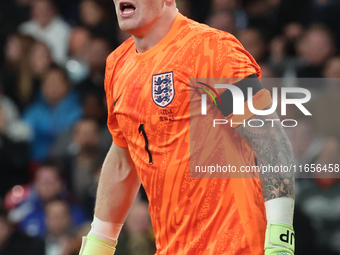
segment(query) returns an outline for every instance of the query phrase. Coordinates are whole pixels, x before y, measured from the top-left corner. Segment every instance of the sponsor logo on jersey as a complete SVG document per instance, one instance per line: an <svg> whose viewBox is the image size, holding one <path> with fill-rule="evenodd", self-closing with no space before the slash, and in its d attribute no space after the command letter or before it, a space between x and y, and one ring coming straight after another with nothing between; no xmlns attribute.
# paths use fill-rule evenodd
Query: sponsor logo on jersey
<svg viewBox="0 0 340 255"><path fill-rule="evenodd" d="M115 107L118 101L122 94L118 96L118 97L114 102L114 107Z"/></svg>
<svg viewBox="0 0 340 255"><path fill-rule="evenodd" d="M171 103L175 95L173 72L168 72L164 73L153 75L152 80L152 98L155 104L159 106L164 108L165 107Z"/></svg>

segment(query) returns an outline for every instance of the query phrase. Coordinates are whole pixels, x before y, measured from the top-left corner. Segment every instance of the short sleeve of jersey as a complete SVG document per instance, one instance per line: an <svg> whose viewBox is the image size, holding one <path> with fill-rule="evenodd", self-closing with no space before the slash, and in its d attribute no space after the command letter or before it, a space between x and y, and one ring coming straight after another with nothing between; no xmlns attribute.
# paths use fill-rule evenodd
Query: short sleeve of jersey
<svg viewBox="0 0 340 255"><path fill-rule="evenodd" d="M114 111L114 104L115 106L113 95L114 95L113 90L113 71L114 67L113 54L111 54L107 59L106 65L105 78L104 84L105 88L108 111L108 114L107 125L110 132L112 136L112 138L115 144L121 147L127 147L127 143L121 131L117 120Z"/></svg>
<svg viewBox="0 0 340 255"><path fill-rule="evenodd" d="M243 79L254 74L261 80L261 69L249 52L247 52L238 40L233 35L219 31L212 33L209 37L208 34L199 47L197 52L196 69L197 78L226 78L229 80L228 84L236 84ZM271 105L272 101L270 93L268 90L263 88L253 96L253 104L256 110L262 110ZM233 121L233 123L251 118L254 114L249 110L247 101L244 105L244 115L233 115L232 113L228 116L226 118ZM220 96L226 89L216 89ZM235 128L242 123L232 126Z"/></svg>
<svg viewBox="0 0 340 255"><path fill-rule="evenodd" d="M214 31L201 36L205 37L198 48L195 68L197 73L197 77L202 78L221 78L223 77L237 79L237 78L241 79L249 76L255 73L260 79L261 75L261 71L260 68L253 57L248 53L237 39L233 35L220 31Z"/></svg>

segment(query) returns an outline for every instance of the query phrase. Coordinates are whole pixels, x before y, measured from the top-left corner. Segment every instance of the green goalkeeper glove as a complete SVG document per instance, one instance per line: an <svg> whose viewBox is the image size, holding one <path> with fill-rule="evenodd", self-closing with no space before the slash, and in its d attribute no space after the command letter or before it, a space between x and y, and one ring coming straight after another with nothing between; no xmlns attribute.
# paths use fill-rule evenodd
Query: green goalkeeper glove
<svg viewBox="0 0 340 255"><path fill-rule="evenodd" d="M115 250L116 243L114 243L95 237L91 235L87 235L89 236L84 236L82 239L82 243L79 255L114 255L116 248Z"/></svg>
<svg viewBox="0 0 340 255"><path fill-rule="evenodd" d="M267 225L265 240L265 255L294 255L295 239L295 233L293 229L290 225L282 223L272 223Z"/></svg>

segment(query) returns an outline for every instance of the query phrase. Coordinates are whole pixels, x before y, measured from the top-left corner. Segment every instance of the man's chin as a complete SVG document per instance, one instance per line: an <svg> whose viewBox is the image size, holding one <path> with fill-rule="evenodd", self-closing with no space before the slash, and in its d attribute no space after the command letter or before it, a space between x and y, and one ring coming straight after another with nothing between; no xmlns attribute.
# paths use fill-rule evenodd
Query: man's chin
<svg viewBox="0 0 340 255"><path fill-rule="evenodd" d="M132 35L138 34L139 27L137 26L119 25L121 26L119 26L121 30L128 33Z"/></svg>
<svg viewBox="0 0 340 255"><path fill-rule="evenodd" d="M136 26L136 24L133 24L135 23L131 21L133 20L124 20L120 22L119 21L119 26L122 31L127 32L134 30L139 26Z"/></svg>

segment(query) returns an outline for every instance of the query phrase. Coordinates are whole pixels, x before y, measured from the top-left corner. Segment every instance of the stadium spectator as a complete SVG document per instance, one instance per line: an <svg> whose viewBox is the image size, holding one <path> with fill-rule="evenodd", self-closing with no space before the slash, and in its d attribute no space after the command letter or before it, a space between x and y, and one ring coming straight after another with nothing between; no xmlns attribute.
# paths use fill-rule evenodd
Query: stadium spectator
<svg viewBox="0 0 340 255"><path fill-rule="evenodd" d="M63 134L62 139L58 140L52 150L51 157L55 158L62 162L66 168L66 176L68 187L79 203L85 203L85 197L90 186L94 183L96 184L96 177L98 168L100 169L104 156L108 149L104 150L101 143L101 135L99 131L99 127L96 121L89 119L85 119L78 122L72 130L71 134L67 133ZM70 140L66 139L66 135L70 135ZM93 204L90 210L91 212L93 209ZM64 142L69 141L69 144Z"/></svg>
<svg viewBox="0 0 340 255"><path fill-rule="evenodd" d="M92 217L95 204L96 194L101 169L104 158L104 154L96 147L84 147L79 153L73 162L73 168L72 170L73 174L73 185L74 194L78 195L79 202L89 218ZM81 176L81 181L79 176Z"/></svg>
<svg viewBox="0 0 340 255"><path fill-rule="evenodd" d="M236 34L235 19L234 13L232 11L228 11L224 10L225 11L219 11L214 13L209 16L207 21L206 23L210 26L219 30L225 31L235 35Z"/></svg>
<svg viewBox="0 0 340 255"><path fill-rule="evenodd" d="M240 1L238 0L213 0L211 5L211 10L214 12L222 10L233 10L237 8L240 4Z"/></svg>
<svg viewBox="0 0 340 255"><path fill-rule="evenodd" d="M304 28L301 23L295 22L291 22L286 25L283 30L283 36L287 39L288 43L288 53L290 56L294 56L296 53L294 44L302 37L305 31L304 32Z"/></svg>
<svg viewBox="0 0 340 255"><path fill-rule="evenodd" d="M91 74L94 75L101 75L105 70L106 62L106 58L111 50L110 46L106 40L101 38L94 38L94 39L90 41L90 45L89 49L87 62L89 63L91 70Z"/></svg>
<svg viewBox="0 0 340 255"><path fill-rule="evenodd" d="M103 129L107 130L106 121L106 113L107 111L105 103L105 99L100 94L88 93L84 95L82 99L84 112L84 117L86 118L95 120L100 126L101 129Z"/></svg>
<svg viewBox="0 0 340 255"><path fill-rule="evenodd" d="M24 34L30 35L36 39L44 42L50 47L52 54L53 58L55 62L62 65L65 64L68 48L69 35L71 30L70 26L58 16L56 8L51 0L37 0L32 3L31 16L31 20L24 23L19 26L19 31Z"/></svg>
<svg viewBox="0 0 340 255"><path fill-rule="evenodd" d="M148 210L148 203L144 201L137 198L131 208L126 220L126 226L124 226L123 230L119 239L120 245L115 254L116 255L121 255L125 254L134 255L145 255L154 254L156 250L154 242L154 234L151 225L151 221L150 216Z"/></svg>
<svg viewBox="0 0 340 255"><path fill-rule="evenodd" d="M260 65L262 73L262 77L265 78L276 78L275 74L274 74L273 70L270 65L264 63L260 63ZM271 91L271 87L268 87L264 86L270 91Z"/></svg>
<svg viewBox="0 0 340 255"><path fill-rule="evenodd" d="M302 78L310 77L315 78L322 78L322 71L327 61L334 54L335 50L335 46L332 32L325 27L321 25L314 25L308 29L303 37L298 44L298 55L305 64L296 70L297 77Z"/></svg>
<svg viewBox="0 0 340 255"><path fill-rule="evenodd" d="M92 93L88 93L83 96L82 102L83 108L83 119L78 122L75 127L68 130L60 134L56 140L51 147L49 156L52 158L64 159L67 157L72 157L77 154L80 150L79 139L84 141L91 139L98 135L93 135L99 132L99 141L98 143L99 151L105 153L107 152L111 144L110 140L111 136L106 125L106 112L107 112L103 97L99 94ZM91 130L90 135L84 136L84 132L81 130ZM81 129L77 129L77 126L83 127ZM80 137L76 139L75 137Z"/></svg>
<svg viewBox="0 0 340 255"><path fill-rule="evenodd" d="M40 80L42 79L54 62L53 61L50 50L46 44L42 42L38 41L33 45L33 46L30 52L29 59L29 66L32 70L33 75L35 79ZM39 85L40 85L40 82L35 82Z"/></svg>
<svg viewBox="0 0 340 255"><path fill-rule="evenodd" d="M88 146L99 146L100 136L98 128L98 124L92 119L83 119L78 122L73 128L67 131L68 134L63 133L59 144L58 142L59 138L52 148L50 155L53 158L63 158L76 155L83 147ZM66 140L69 143L65 143Z"/></svg>
<svg viewBox="0 0 340 255"><path fill-rule="evenodd" d="M106 59L111 50L111 46L105 39L101 38L94 38L88 43L87 48L87 52L85 56L85 62L89 65L90 71L89 77L77 85L77 89L81 94L83 96L90 92L99 94L104 95L104 78L106 62Z"/></svg>
<svg viewBox="0 0 340 255"><path fill-rule="evenodd" d="M297 207L312 220L312 225L316 234L316 242L318 249L312 253L325 255L332 254L340 254L339 236L340 230L340 209L339 205L340 197L340 191L339 172L333 172L332 173L328 172L315 172L311 174L313 178L299 179L299 192L296 198L297 202ZM340 164L340 143L338 137L327 137L324 141L321 150L314 163L319 164L323 167L329 164Z"/></svg>
<svg viewBox="0 0 340 255"><path fill-rule="evenodd" d="M44 160L48 154L50 147L54 140L61 132L66 130L73 126L82 116L82 109L77 96L74 92L70 91L68 77L63 69L56 67L52 67L45 75L42 85L42 98L36 99L34 103L27 107L24 113L24 119L34 132L33 139L31 143L32 153L32 159L39 162Z"/></svg>
<svg viewBox="0 0 340 255"><path fill-rule="evenodd" d="M50 202L45 206L46 218L46 226L47 232L45 236L45 242L46 250L45 255L71 255L73 250L73 240L75 233L75 231L72 226L72 222L69 205L65 201L61 200L55 200Z"/></svg>
<svg viewBox="0 0 340 255"><path fill-rule="evenodd" d="M277 25L276 19L278 8L280 1L260 0L244 0L243 5L248 17L248 28L253 28L259 30L262 34L263 38L268 41L269 40L280 31Z"/></svg>
<svg viewBox="0 0 340 255"><path fill-rule="evenodd" d="M22 93L20 100L19 105L22 110L30 104L37 98L41 97L41 84L43 79L47 72L51 67L54 63L51 55L51 51L45 43L38 41L36 41L33 45L29 52L29 58L25 65L24 69L26 70L27 74L24 78L25 82L21 89Z"/></svg>
<svg viewBox="0 0 340 255"><path fill-rule="evenodd" d="M19 122L9 124L4 108L0 105L0 176L1 174L0 183L0 199L4 197L5 193L13 186L16 184L22 184L28 181L28 174L27 170L28 162L28 145L25 139L25 132L28 133L27 127L26 127Z"/></svg>
<svg viewBox="0 0 340 255"><path fill-rule="evenodd" d="M243 30L238 34L238 38L241 43L248 52L254 57L257 62L262 62L266 60L266 53L267 55L266 48L266 43L260 31L256 29L250 28L248 28Z"/></svg>
<svg viewBox="0 0 340 255"><path fill-rule="evenodd" d="M34 238L28 236L16 230L14 225L7 220L7 215L4 210L0 207L0 255L45 255L44 248L44 243L42 239Z"/></svg>
<svg viewBox="0 0 340 255"><path fill-rule="evenodd" d="M108 2L104 0L82 0L80 3L80 15L79 13L80 20L80 24L90 30L90 31L95 37L99 37L104 38L111 44L111 47L118 47L117 38L117 24L116 20L114 16L112 5Z"/></svg>
<svg viewBox="0 0 340 255"><path fill-rule="evenodd" d="M4 94L3 88L1 82L0 84L0 104L1 110L5 118L5 122L3 118L4 123L3 121L1 127L3 128L7 128L5 127L9 124L11 124L19 118L19 111L13 100L12 100Z"/></svg>
<svg viewBox="0 0 340 255"><path fill-rule="evenodd" d="M285 37L283 36L278 36L274 38L273 38L270 43L270 53L271 61L276 64L276 63L283 61L286 56L287 52L286 51L286 47L287 41Z"/></svg>
<svg viewBox="0 0 340 255"><path fill-rule="evenodd" d="M76 58L81 58L84 47L90 40L92 36L92 35L88 29L81 27L76 27L74 28L73 28L70 35L69 46L69 51L68 55L71 57Z"/></svg>
<svg viewBox="0 0 340 255"><path fill-rule="evenodd" d="M43 237L46 233L45 212L45 208L46 204L56 199L63 199L70 202L70 209L72 221L72 226L78 226L86 221L86 217L83 210L75 203L71 203L70 195L66 189L64 183L64 181L61 175L61 169L57 164L50 162L45 163L37 170L33 185L32 185L29 196L22 201L18 206L10 211L10 218L12 222L17 223L21 230L25 233L31 236L39 236Z"/></svg>
<svg viewBox="0 0 340 255"><path fill-rule="evenodd" d="M321 24L313 25L305 32L301 24L292 22L285 26L283 34L272 39L270 46L270 60L269 62L277 76L287 78L321 78L324 67L331 56L334 55L336 49L333 35L330 30ZM310 82L317 80L310 80L306 81L300 80L298 84L293 84L290 86L299 86L311 89L323 90L323 86L318 82L315 84Z"/></svg>
<svg viewBox="0 0 340 255"><path fill-rule="evenodd" d="M296 69L303 63L296 59L296 50L298 41L300 40L304 33L304 29L302 25L296 22L293 22L286 25L283 29L283 33L274 37L270 42L270 50L269 63L277 77L291 77L296 78Z"/></svg>
<svg viewBox="0 0 340 255"><path fill-rule="evenodd" d="M15 101L19 108L21 110L29 104L33 102L34 98L39 94L41 80L53 62L51 57L49 48L43 43L38 41L34 41L30 36L19 35L12 35L9 39L5 50L6 54L6 61L3 70L4 71L2 80L3 86L3 92Z"/></svg>
<svg viewBox="0 0 340 255"><path fill-rule="evenodd" d="M326 65L323 71L323 77L330 79L335 78L340 78L340 57L332 57L326 64ZM333 87L335 87L334 85Z"/></svg>
<svg viewBox="0 0 340 255"><path fill-rule="evenodd" d="M32 91L31 90L31 86L32 75L30 71L29 64L30 52L34 44L34 40L31 36L17 34L13 34L8 37L6 45L4 49L5 57L5 62L2 69L2 75L3 91L14 100L17 104L21 106L28 103L31 98Z"/></svg>
<svg viewBox="0 0 340 255"><path fill-rule="evenodd" d="M81 22L85 25L89 27L95 27L99 25L106 18L107 13L101 4L100 1L88 0L82 0L80 4L80 16Z"/></svg>
<svg viewBox="0 0 340 255"><path fill-rule="evenodd" d="M238 31L246 28L248 23L248 19L247 14L241 4L241 0L213 0L211 4L211 9L210 13L214 13L222 11L228 11L233 13L234 19L234 25Z"/></svg>
<svg viewBox="0 0 340 255"><path fill-rule="evenodd" d="M73 84L77 84L87 78L89 72L89 68L87 63L85 62L87 51L89 44L90 40L92 36L88 29L81 27L75 27L71 32L69 44L68 60L65 66L68 72L68 77L69 75L70 80Z"/></svg>
<svg viewBox="0 0 340 255"><path fill-rule="evenodd" d="M0 183L0 200L3 198L7 190L16 184L22 184L28 182L28 174L27 170L28 162L28 140L30 137L30 130L19 118L18 109L12 101L2 93L0 83L0 176L1 174Z"/></svg>
<svg viewBox="0 0 340 255"><path fill-rule="evenodd" d="M77 227L77 232L74 238L72 243L73 251L72 255L78 255L79 253L80 247L81 249L81 244L82 236L84 236L84 234L88 233L88 232L91 228L91 224L90 222L86 222L83 224L78 228Z"/></svg>
<svg viewBox="0 0 340 255"><path fill-rule="evenodd" d="M340 15L339 17L340 9L340 2L336 0L312 0L311 7L311 21L324 24L332 30L336 39L337 45L339 48L340 44Z"/></svg>

